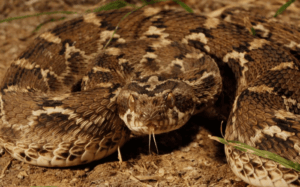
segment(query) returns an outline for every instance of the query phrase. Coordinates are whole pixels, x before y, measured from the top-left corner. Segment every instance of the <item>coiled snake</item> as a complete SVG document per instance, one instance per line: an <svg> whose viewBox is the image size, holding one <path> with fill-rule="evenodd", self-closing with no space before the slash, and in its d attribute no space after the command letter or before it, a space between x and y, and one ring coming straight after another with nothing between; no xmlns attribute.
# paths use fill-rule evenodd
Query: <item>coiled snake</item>
<svg viewBox="0 0 300 187"><path fill-rule="evenodd" d="M220 72L224 66L229 67L234 74L237 81L236 95L226 129L225 139L236 140L260 149L269 151L296 162L300 162L300 111L300 73L299 69L300 39L299 30L286 27L283 31L289 34L285 37L281 37L282 28L275 24L271 24L259 19L252 23L259 32L253 37L245 27L236 23L230 23L230 15L226 21L184 12L145 10L132 13L122 22L107 48L103 49L118 23L129 10L120 10L86 15L64 23L50 31L42 34L11 64L1 85L0 102L0 143L14 158L35 165L51 167L64 167L83 164L100 159L112 153L129 139L130 132L140 135L153 133L158 134L177 129L184 125L191 116L212 107L222 92L223 79ZM229 146L225 146L227 159L234 173L248 183L259 186L300 186L299 173L269 160L236 150Z"/></svg>

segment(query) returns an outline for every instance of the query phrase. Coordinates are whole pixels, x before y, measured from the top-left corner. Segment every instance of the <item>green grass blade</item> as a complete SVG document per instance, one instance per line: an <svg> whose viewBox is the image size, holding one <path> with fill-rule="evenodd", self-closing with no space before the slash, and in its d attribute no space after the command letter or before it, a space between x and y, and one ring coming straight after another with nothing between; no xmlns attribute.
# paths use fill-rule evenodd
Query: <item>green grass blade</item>
<svg viewBox="0 0 300 187"><path fill-rule="evenodd" d="M121 0L117 0L117 1L112 2L102 6L94 10L93 12L99 12L103 10L111 10L118 9L128 6L126 5L130 5L126 2Z"/></svg>
<svg viewBox="0 0 300 187"><path fill-rule="evenodd" d="M294 2L296 1L294 0L289 0L289 1L279 8L275 14L274 17L276 17L280 14L289 6Z"/></svg>
<svg viewBox="0 0 300 187"><path fill-rule="evenodd" d="M193 13L193 10L187 5L183 2L179 0L172 0L178 4L188 12L191 13Z"/></svg>
<svg viewBox="0 0 300 187"><path fill-rule="evenodd" d="M254 37L256 34L256 32L254 28L252 26L251 28L251 32L250 32Z"/></svg>
<svg viewBox="0 0 300 187"><path fill-rule="evenodd" d="M161 2L169 1L171 0L150 0L149 2L145 0L141 0L144 2L143 5L149 5Z"/></svg>
<svg viewBox="0 0 300 187"><path fill-rule="evenodd" d="M260 150L252 147L246 144L236 141L231 141L223 139L223 138L212 136L209 135L210 138L224 144L232 146L235 148L244 152L250 153L259 156L272 160L278 163L279 163L287 168L290 168L300 172L300 164L286 159L274 153L269 152L264 150Z"/></svg>
<svg viewBox="0 0 300 187"><path fill-rule="evenodd" d="M43 23L39 24L33 32L38 32L36 31L40 30L41 27L46 24L50 22L58 21L63 20L67 17L61 17L63 18L55 19L50 19L50 20Z"/></svg>

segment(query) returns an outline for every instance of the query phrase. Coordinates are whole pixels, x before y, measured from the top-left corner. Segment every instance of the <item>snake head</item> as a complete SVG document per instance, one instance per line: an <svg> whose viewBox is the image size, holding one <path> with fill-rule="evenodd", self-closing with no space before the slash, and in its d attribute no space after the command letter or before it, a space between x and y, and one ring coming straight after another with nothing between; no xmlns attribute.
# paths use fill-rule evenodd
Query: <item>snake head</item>
<svg viewBox="0 0 300 187"><path fill-rule="evenodd" d="M166 81L158 82L154 85L152 81L151 85L135 81L123 87L123 88L119 94L117 101L119 110L119 116L133 133L139 135L147 135L150 133L158 134L168 132L179 128L187 122L193 113L195 108L195 100L194 91L190 86L183 82L178 80L168 80Z"/></svg>

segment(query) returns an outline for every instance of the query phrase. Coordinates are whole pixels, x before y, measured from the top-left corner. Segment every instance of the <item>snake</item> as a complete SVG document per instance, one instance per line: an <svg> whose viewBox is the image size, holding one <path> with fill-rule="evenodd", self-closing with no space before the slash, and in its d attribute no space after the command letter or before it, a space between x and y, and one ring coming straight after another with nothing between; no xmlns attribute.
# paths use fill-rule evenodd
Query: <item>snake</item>
<svg viewBox="0 0 300 187"><path fill-rule="evenodd" d="M40 35L11 64L2 80L0 94L0 145L14 158L30 164L47 167L66 167L84 164L101 159L113 153L130 139L130 134L140 135L159 134L178 129L188 122L192 116L215 107L218 100L226 92L228 81L225 73L232 72L235 82L233 100L225 131L225 139L245 143L255 148L271 152L290 160L299 163L300 159L300 73L299 69L300 51L300 32L299 28L268 21L258 17L251 17L250 23L256 31L256 35L252 35L240 16L229 13L216 18L181 11L146 8L131 13L127 18L119 22L128 11L124 9L85 14L77 18L67 21ZM290 186L300 186L299 172L268 159L236 149L229 145L225 145L225 152L228 163L233 172L244 181L255 186L270 186L275 187Z"/></svg>

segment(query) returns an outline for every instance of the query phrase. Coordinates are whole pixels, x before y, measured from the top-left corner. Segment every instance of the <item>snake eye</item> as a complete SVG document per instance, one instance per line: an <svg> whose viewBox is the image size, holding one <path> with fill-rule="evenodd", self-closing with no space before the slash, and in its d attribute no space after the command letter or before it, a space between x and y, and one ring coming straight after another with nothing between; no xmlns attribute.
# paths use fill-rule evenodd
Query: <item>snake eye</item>
<svg viewBox="0 0 300 187"><path fill-rule="evenodd" d="M135 107L134 104L135 106L135 101L133 95L132 97L131 93L128 99L128 104L131 111L134 111Z"/></svg>
<svg viewBox="0 0 300 187"><path fill-rule="evenodd" d="M169 93L166 98L166 103L167 107L172 108L174 107L175 103L175 96L171 93Z"/></svg>

